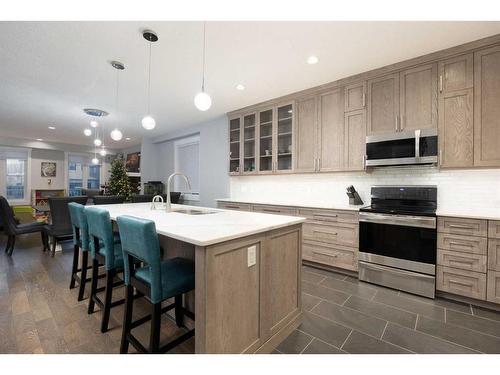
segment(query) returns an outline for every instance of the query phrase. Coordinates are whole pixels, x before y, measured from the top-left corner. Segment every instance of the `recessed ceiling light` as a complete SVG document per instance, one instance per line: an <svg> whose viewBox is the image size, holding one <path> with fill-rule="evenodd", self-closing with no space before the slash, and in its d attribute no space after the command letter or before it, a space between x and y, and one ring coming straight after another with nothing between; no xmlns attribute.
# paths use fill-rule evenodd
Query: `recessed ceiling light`
<svg viewBox="0 0 500 375"><path fill-rule="evenodd" d="M245 90L245 86L241 84L238 84L236 87L236 89L240 91Z"/></svg>
<svg viewBox="0 0 500 375"><path fill-rule="evenodd" d="M35 139L38 141L43 141L43 139L39 138Z"/></svg>
<svg viewBox="0 0 500 375"><path fill-rule="evenodd" d="M48 126L48 129L53 130L57 129L53 126Z"/></svg>
<svg viewBox="0 0 500 375"><path fill-rule="evenodd" d="M313 55L314 56L309 56L307 60L307 63L311 65L316 64L320 61L319 60L318 57L317 57Z"/></svg>

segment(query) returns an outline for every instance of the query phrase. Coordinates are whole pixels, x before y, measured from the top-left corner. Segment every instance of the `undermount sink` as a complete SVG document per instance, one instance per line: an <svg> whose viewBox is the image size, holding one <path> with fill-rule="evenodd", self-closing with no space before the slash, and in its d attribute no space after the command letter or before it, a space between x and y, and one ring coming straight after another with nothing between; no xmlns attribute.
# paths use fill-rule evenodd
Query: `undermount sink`
<svg viewBox="0 0 500 375"><path fill-rule="evenodd" d="M190 215L200 215L213 214L217 212L218 211L211 211L192 209L175 209L177 210L172 210L172 212L180 213Z"/></svg>

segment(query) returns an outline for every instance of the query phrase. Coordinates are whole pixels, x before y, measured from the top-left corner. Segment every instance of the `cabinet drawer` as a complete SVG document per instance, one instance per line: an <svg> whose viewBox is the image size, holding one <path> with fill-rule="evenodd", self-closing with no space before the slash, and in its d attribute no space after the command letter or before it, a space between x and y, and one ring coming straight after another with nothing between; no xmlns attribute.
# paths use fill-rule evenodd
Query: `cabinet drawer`
<svg viewBox="0 0 500 375"><path fill-rule="evenodd" d="M487 292L487 301L495 303L500 304L500 272L492 271L488 271Z"/></svg>
<svg viewBox="0 0 500 375"><path fill-rule="evenodd" d="M488 226L488 237L491 238L495 238L500 239L500 221L496 221L490 220Z"/></svg>
<svg viewBox="0 0 500 375"><path fill-rule="evenodd" d="M326 210L310 209L298 208L298 216L305 217L310 220L321 222L330 222L335 223L339 222L354 223L358 223L359 219L357 211L348 211Z"/></svg>
<svg viewBox="0 0 500 375"><path fill-rule="evenodd" d="M491 270L500 271L500 239L489 239L488 242L488 269Z"/></svg>
<svg viewBox="0 0 500 375"><path fill-rule="evenodd" d="M334 225L330 224L316 223L307 222L303 224L303 235L304 239L333 244L337 244L355 247L358 248L358 225L352 224L344 224L338 223Z"/></svg>
<svg viewBox="0 0 500 375"><path fill-rule="evenodd" d="M438 232L465 235L469 235L487 237L487 221L485 220L463 218L445 217L438 217L438 223L437 228Z"/></svg>
<svg viewBox="0 0 500 375"><path fill-rule="evenodd" d="M266 205L253 205L253 211L257 212L273 214L289 215L292 216L296 215L296 209L287 207L276 206Z"/></svg>
<svg viewBox="0 0 500 375"><path fill-rule="evenodd" d="M218 202L217 205L218 208L223 209L239 210L244 211L251 211L251 205L249 204L240 203L224 202Z"/></svg>
<svg viewBox="0 0 500 375"><path fill-rule="evenodd" d="M437 238L437 247L444 250L449 250L453 251L471 253L485 255L487 254L487 238L481 237L466 236L453 234L442 233L438 233Z"/></svg>
<svg viewBox="0 0 500 375"><path fill-rule="evenodd" d="M302 247L303 255L303 259L310 261L353 271L357 271L358 267L358 249L336 245L325 245L304 241Z"/></svg>
<svg viewBox="0 0 500 375"><path fill-rule="evenodd" d="M446 267L438 266L436 272L436 289L446 292L482 300L485 300L486 296L486 274Z"/></svg>
<svg viewBox="0 0 500 375"><path fill-rule="evenodd" d="M456 268L477 272L486 273L487 267L486 265L487 261L485 255L481 255L462 252L458 252L446 250L438 249L437 256L437 265L442 266Z"/></svg>

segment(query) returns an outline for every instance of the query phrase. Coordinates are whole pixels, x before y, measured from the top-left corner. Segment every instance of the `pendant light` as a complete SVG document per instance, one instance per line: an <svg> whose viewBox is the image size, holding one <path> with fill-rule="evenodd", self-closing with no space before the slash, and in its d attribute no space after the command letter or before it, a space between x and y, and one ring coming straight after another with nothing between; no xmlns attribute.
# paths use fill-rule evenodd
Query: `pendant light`
<svg viewBox="0 0 500 375"><path fill-rule="evenodd" d="M94 158L91 160L92 164L96 165L99 164L99 161L97 157L97 150L95 146L94 148Z"/></svg>
<svg viewBox="0 0 500 375"><path fill-rule="evenodd" d="M151 57L152 43L158 41L158 37L153 31L149 30L145 30L143 33L143 37L149 42L149 56L148 79L148 87L147 110L147 115L143 118L141 122L143 127L147 130L151 130L155 128L156 124L155 119L151 116L150 107L150 103L151 81Z"/></svg>
<svg viewBox="0 0 500 375"><path fill-rule="evenodd" d="M206 22L204 22L203 27L203 59L202 82L201 91L196 95L194 99L194 103L197 109L201 111L206 111L210 108L212 103L211 98L205 91L204 83L205 81L205 62L206 32Z"/></svg>
<svg viewBox="0 0 500 375"><path fill-rule="evenodd" d="M115 109L118 117L118 106L119 84L119 77L120 71L124 70L125 69L124 65L120 62L116 61L112 61L111 63L112 67L116 69L117 73L116 78L116 86L115 105ZM119 141L122 139L123 135L121 131L116 128L112 131L111 130L110 137L115 141Z"/></svg>

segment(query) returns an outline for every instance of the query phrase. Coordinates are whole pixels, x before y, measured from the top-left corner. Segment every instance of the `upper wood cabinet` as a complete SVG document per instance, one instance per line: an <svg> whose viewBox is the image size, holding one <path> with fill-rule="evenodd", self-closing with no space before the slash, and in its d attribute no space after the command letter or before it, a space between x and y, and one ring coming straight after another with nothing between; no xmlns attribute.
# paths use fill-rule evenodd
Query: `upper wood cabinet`
<svg viewBox="0 0 500 375"><path fill-rule="evenodd" d="M473 142L473 54L468 54L449 59L439 62L438 68L439 74L439 128L439 160L440 166L444 168L471 167L474 161Z"/></svg>
<svg viewBox="0 0 500 375"><path fill-rule="evenodd" d="M366 131L366 110L358 110L345 113L344 128L344 143L345 147L344 152L344 170L363 170L364 168L365 145Z"/></svg>
<svg viewBox="0 0 500 375"><path fill-rule="evenodd" d="M241 118L239 116L229 119L229 141L230 145L229 150L229 173L232 175L236 175L240 174L241 168Z"/></svg>
<svg viewBox="0 0 500 375"><path fill-rule="evenodd" d="M474 166L500 166L500 46L497 46L476 52L474 56Z"/></svg>
<svg viewBox="0 0 500 375"><path fill-rule="evenodd" d="M319 140L319 150L317 168L321 171L335 171L342 170L344 165L344 91L341 87L319 95Z"/></svg>
<svg viewBox="0 0 500 375"><path fill-rule="evenodd" d="M317 96L313 96L297 100L295 106L295 151L296 155L295 160L295 172L314 172L317 167L316 163L317 157L318 140L317 119Z"/></svg>
<svg viewBox="0 0 500 375"><path fill-rule="evenodd" d="M399 130L399 91L400 87L399 82L399 73L394 73L368 81L367 88L368 100L367 117L367 135L395 132Z"/></svg>
<svg viewBox="0 0 500 375"><path fill-rule="evenodd" d="M428 128L437 128L437 70L437 64L434 63L405 70L400 73L400 131L421 129Z"/></svg>
<svg viewBox="0 0 500 375"><path fill-rule="evenodd" d="M366 82L362 82L350 85L345 87L345 112L347 112L364 109L366 104Z"/></svg>
<svg viewBox="0 0 500 375"><path fill-rule="evenodd" d="M256 144L257 146L256 137L256 113L251 113L243 116L243 128L242 132L243 138L242 148L243 160L243 174L252 174L256 173Z"/></svg>

